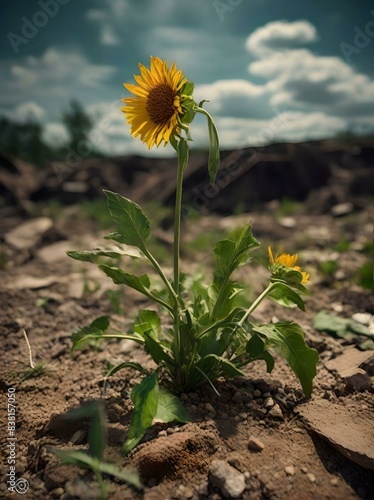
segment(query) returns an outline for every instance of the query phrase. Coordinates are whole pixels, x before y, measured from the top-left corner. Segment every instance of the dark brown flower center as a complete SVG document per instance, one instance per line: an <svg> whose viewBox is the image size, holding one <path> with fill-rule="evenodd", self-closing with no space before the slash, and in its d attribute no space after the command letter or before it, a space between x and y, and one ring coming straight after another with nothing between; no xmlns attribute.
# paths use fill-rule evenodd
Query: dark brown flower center
<svg viewBox="0 0 374 500"><path fill-rule="evenodd" d="M148 113L150 118L153 122L157 124L166 123L170 119L174 112L174 94L172 90L168 85L164 84L160 84L150 90L148 96L146 105L146 109Z"/></svg>

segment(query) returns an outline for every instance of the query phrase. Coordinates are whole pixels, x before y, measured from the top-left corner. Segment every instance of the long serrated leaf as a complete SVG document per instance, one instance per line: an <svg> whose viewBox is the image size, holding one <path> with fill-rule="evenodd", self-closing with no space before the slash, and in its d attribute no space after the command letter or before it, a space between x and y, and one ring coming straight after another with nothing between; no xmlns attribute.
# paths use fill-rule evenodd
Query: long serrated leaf
<svg viewBox="0 0 374 500"><path fill-rule="evenodd" d="M157 412L154 420L160 421L166 423L174 421L185 423L191 420L191 416L190 414L177 397L168 391L160 387L159 391Z"/></svg>
<svg viewBox="0 0 374 500"><path fill-rule="evenodd" d="M266 344L274 349L277 353L285 358L292 369L299 379L305 395L310 397L313 386L313 379L316 374L316 366L319 359L317 351L311 348L305 343L303 331L299 325L293 322L279 322L279 323L263 325L252 325L253 331L259 334L265 339Z"/></svg>
<svg viewBox="0 0 374 500"><path fill-rule="evenodd" d="M116 241L141 248L144 248L145 240L150 236L150 224L148 219L138 204L116 193L109 191L103 190L107 197L108 207L113 219L117 224L117 230L119 237Z"/></svg>
<svg viewBox="0 0 374 500"><path fill-rule="evenodd" d="M158 373L157 371L145 378L136 386L134 388L131 394L131 398L134 405L134 409L132 414L131 421L127 438L123 446L123 453L126 454L132 450L144 435L147 429L152 423L152 421L157 412L159 388L158 381Z"/></svg>
<svg viewBox="0 0 374 500"><path fill-rule="evenodd" d="M117 267L111 266L104 264L100 264L98 267L102 270L112 279L115 284L119 284L126 285L148 296L150 293L150 288L151 284L149 276L146 274L139 276L127 273Z"/></svg>
<svg viewBox="0 0 374 500"><path fill-rule="evenodd" d="M68 251L67 254L70 257L76 260L84 262L96 263L99 257L106 257L118 259L124 256L128 256L134 258L144 258L143 254L136 248L126 247L113 246L109 248L95 248L94 250L76 251Z"/></svg>

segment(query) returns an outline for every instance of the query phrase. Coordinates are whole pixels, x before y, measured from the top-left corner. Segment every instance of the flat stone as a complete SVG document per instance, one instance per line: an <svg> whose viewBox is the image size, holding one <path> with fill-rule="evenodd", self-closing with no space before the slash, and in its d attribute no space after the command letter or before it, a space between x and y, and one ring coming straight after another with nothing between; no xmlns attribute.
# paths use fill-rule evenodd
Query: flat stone
<svg viewBox="0 0 374 500"><path fill-rule="evenodd" d="M340 376L344 377L344 372L349 369L358 367L369 359L373 356L373 352L369 350L365 351L359 351L355 346L350 346L345 349L343 353L335 358L330 360L325 363L326 369L337 371Z"/></svg>
<svg viewBox="0 0 374 500"><path fill-rule="evenodd" d="M55 263L61 261L68 258L66 252L71 249L72 243L66 240L60 241L44 247L40 249L37 253L38 258L39 258L45 262L50 263Z"/></svg>
<svg viewBox="0 0 374 500"><path fill-rule="evenodd" d="M344 350L343 354L335 358L330 360L325 363L326 368L331 371L336 371L346 382L347 386L354 390L362 391L370 388L371 384L370 373L370 360L374 359L373 353L371 350L361 351L352 346L350 346ZM359 366L368 367L368 372L367 372Z"/></svg>
<svg viewBox="0 0 374 500"><path fill-rule="evenodd" d="M365 411L358 405L354 403L349 407L336 404L324 399L316 401L311 401L305 404L297 406L294 411L298 414L306 421L310 428L333 446L341 453L349 459L366 468L374 470L374 420L369 410Z"/></svg>
<svg viewBox="0 0 374 500"><path fill-rule="evenodd" d="M23 223L10 231L5 236L5 242L20 250L25 249L29 249L35 247L44 233L50 229L53 225L52 219L45 217L39 217Z"/></svg>
<svg viewBox="0 0 374 500"><path fill-rule="evenodd" d="M225 498L239 498L245 489L246 484L244 475L225 461L221 460L213 460L209 469L209 479L211 484L219 489Z"/></svg>

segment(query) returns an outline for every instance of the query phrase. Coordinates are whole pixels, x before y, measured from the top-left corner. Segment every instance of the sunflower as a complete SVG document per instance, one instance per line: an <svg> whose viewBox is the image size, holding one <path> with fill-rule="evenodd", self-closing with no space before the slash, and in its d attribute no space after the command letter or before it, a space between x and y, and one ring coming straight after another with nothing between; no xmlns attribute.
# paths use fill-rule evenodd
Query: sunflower
<svg viewBox="0 0 374 500"><path fill-rule="evenodd" d="M182 89L188 81L181 70L177 70L175 61L169 69L167 63L159 58L150 56L150 70L139 62L140 75L133 75L138 85L132 84L124 84L124 87L137 97L121 99L127 105L121 109L127 117L127 123L131 125L131 135L139 138L150 148L154 145L158 146L164 141L165 147L172 135L178 135L182 117L185 112L181 103Z"/></svg>
<svg viewBox="0 0 374 500"><path fill-rule="evenodd" d="M280 255L276 255L275 260L272 251L270 245L268 248L269 259L271 266L277 265L278 264L289 268L292 270L298 271L302 275L302 279L301 283L307 283L310 277L309 273L302 271L300 267L295 265L298 259L298 254L292 254L294 255L284 253Z"/></svg>

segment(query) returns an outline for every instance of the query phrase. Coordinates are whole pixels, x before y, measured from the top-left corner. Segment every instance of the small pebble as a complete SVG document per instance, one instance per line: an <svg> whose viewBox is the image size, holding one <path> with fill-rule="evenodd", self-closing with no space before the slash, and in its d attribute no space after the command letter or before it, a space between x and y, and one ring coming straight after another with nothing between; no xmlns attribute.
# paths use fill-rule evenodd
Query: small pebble
<svg viewBox="0 0 374 500"><path fill-rule="evenodd" d="M307 473L306 476L308 477L309 481L313 483L313 481L314 483L316 479L314 474L310 473Z"/></svg>
<svg viewBox="0 0 374 500"><path fill-rule="evenodd" d="M292 476L296 475L295 474L295 467L292 465L288 466L287 465L284 469L287 475Z"/></svg>
<svg viewBox="0 0 374 500"><path fill-rule="evenodd" d="M265 448L265 444L258 438L257 439L254 435L250 436L248 443L248 447L250 451L259 452L260 452Z"/></svg>
<svg viewBox="0 0 374 500"><path fill-rule="evenodd" d="M337 486L339 481L337 477L335 477L330 480L330 484L334 486Z"/></svg>
<svg viewBox="0 0 374 500"><path fill-rule="evenodd" d="M208 403L205 404L205 409L209 412L215 414L216 412L215 408L211 405L212 404L208 402Z"/></svg>
<svg viewBox="0 0 374 500"><path fill-rule="evenodd" d="M274 418L283 420L284 418L282 411L279 405L277 404L275 404L270 410L268 413L269 416Z"/></svg>
<svg viewBox="0 0 374 500"><path fill-rule="evenodd" d="M241 391L236 391L233 397L232 396L232 401L236 403L239 403L243 401L243 397Z"/></svg>
<svg viewBox="0 0 374 500"><path fill-rule="evenodd" d="M307 467L303 466L302 465L301 470L302 472L306 474L308 471Z"/></svg>
<svg viewBox="0 0 374 500"><path fill-rule="evenodd" d="M262 394L260 390L259 389L255 389L253 393L254 397L256 398L260 398Z"/></svg>

